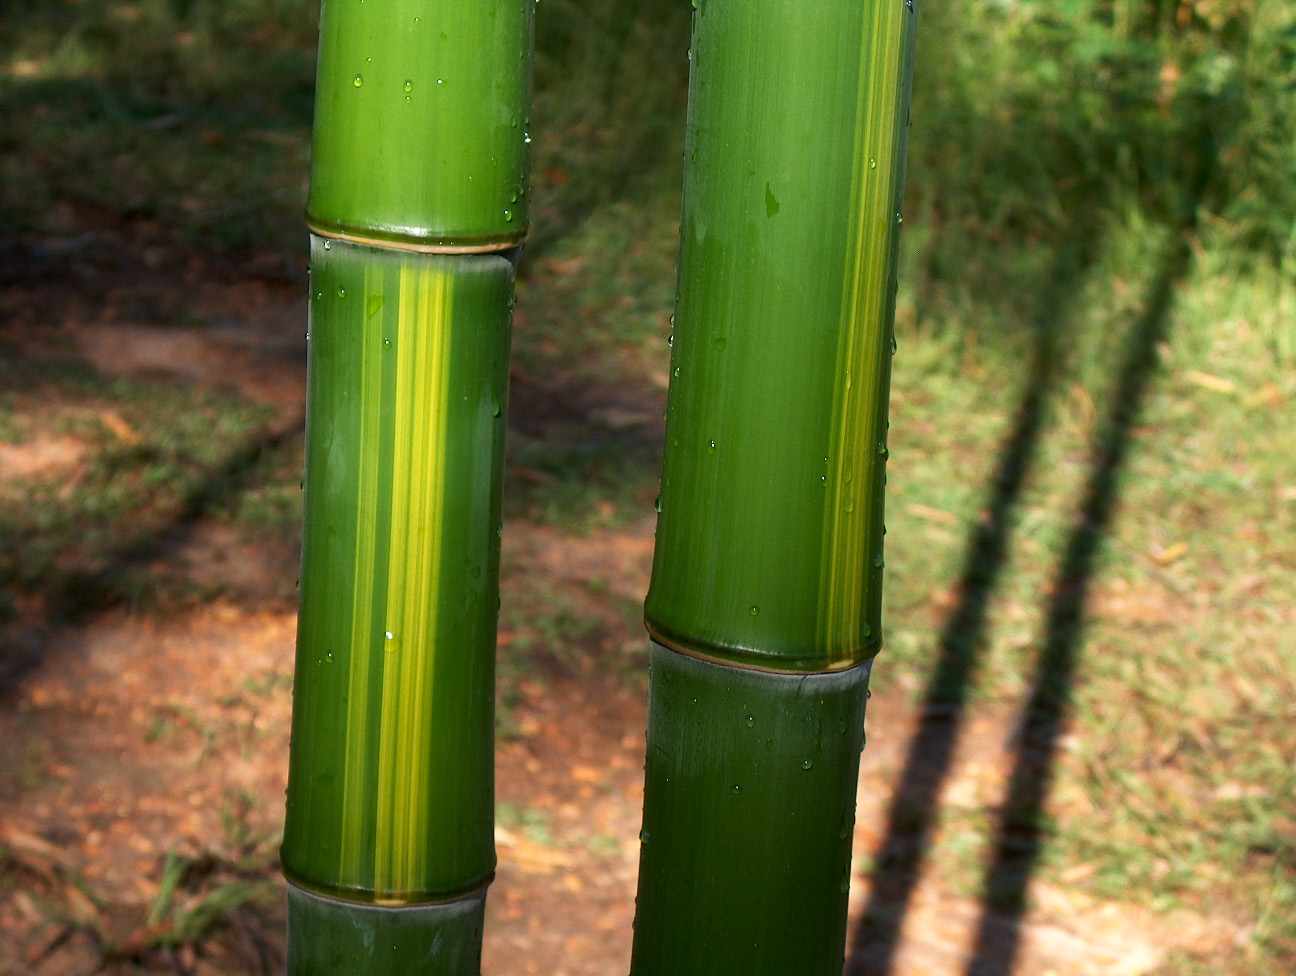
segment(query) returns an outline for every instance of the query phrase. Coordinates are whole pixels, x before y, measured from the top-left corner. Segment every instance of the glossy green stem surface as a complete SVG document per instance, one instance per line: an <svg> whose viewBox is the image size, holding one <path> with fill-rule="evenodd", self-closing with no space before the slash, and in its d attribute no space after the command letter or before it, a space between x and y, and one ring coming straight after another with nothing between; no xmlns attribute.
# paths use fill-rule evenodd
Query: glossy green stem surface
<svg viewBox="0 0 1296 976"><path fill-rule="evenodd" d="M414 906L384 906L329 899L289 884L288 891L288 918L287 971L294 976L364 976L371 974L410 976L479 976L485 901L484 892L446 903Z"/></svg>
<svg viewBox="0 0 1296 976"><path fill-rule="evenodd" d="M323 0L308 218L316 232L441 247L493 247L518 243L525 234L532 0Z"/></svg>
<svg viewBox="0 0 1296 976"><path fill-rule="evenodd" d="M710 663L653 644L651 650L645 801L631 976L839 976L843 963L852 836L869 666L813 675L778 674Z"/></svg>
<svg viewBox="0 0 1296 976"><path fill-rule="evenodd" d="M780 670L820 671L849 667L873 656L880 640L886 428L905 128L915 9L902 0L699 0L694 18L679 281L656 553L645 613L649 631L663 643L715 658Z"/></svg>
<svg viewBox="0 0 1296 976"><path fill-rule="evenodd" d="M282 855L286 877L303 887L360 901L402 904L446 900L485 886L493 874L493 685L501 511L501 481L513 266L504 256L419 254L313 238L303 562L287 817Z"/></svg>

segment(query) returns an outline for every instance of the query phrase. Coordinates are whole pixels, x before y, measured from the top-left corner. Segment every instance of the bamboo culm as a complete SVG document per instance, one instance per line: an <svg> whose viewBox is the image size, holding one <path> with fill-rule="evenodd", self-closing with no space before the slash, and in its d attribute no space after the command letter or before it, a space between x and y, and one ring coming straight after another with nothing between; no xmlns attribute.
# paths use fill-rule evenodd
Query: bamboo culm
<svg viewBox="0 0 1296 976"><path fill-rule="evenodd" d="M493 717L504 423L516 255L526 227L526 159L533 4L528 0L457 2L323 0L308 223L312 232L304 530L290 769L282 863L289 886L288 965L289 976L378 976L418 972L470 976L479 974L486 888L493 876Z"/></svg>
<svg viewBox="0 0 1296 976"><path fill-rule="evenodd" d="M880 645L888 401L906 121L916 10L908 0L695 0L680 257L657 539L645 620L652 639L645 800L632 976L836 976L842 971L855 794L869 670Z"/></svg>

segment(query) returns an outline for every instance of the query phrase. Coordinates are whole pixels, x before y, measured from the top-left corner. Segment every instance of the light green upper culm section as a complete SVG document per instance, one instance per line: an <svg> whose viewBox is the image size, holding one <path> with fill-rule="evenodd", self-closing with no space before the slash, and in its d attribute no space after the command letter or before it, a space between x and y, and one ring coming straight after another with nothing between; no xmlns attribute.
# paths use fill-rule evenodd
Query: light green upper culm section
<svg viewBox="0 0 1296 976"><path fill-rule="evenodd" d="M308 221L317 232L371 240L451 248L508 247L525 237L530 74L526 53L531 45L533 0L323 0Z"/></svg>
<svg viewBox="0 0 1296 976"><path fill-rule="evenodd" d="M909 70L916 11L905 0L698 0L694 17L679 280L657 542L646 616L649 632L669 646L725 661L776 670L829 671L856 665L875 654L880 638L886 427Z"/></svg>

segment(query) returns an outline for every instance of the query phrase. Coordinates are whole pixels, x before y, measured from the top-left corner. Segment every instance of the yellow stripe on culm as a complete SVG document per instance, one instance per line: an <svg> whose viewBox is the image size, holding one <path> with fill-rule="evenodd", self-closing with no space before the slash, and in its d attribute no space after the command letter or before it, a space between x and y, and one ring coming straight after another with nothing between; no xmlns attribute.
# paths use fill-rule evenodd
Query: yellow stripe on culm
<svg viewBox="0 0 1296 976"><path fill-rule="evenodd" d="M431 742L429 731L443 519L451 296L452 277L442 267L415 259L401 264L399 320L395 345L393 460L390 478L391 498L390 550L385 621L376 815L375 890L390 892L411 891L420 881L416 873L427 852L427 797Z"/></svg>
<svg viewBox="0 0 1296 976"><path fill-rule="evenodd" d="M852 168L851 219L845 265L842 311L829 460L829 497L825 517L818 626L821 645L829 648L833 659L849 658L858 652L866 608L864 594L872 556L865 550L868 534L874 445L859 443L871 431L870 417L876 414L881 372L877 359L886 340L874 334L883 323L891 282L885 273L890 259L896 172L895 159L901 74L903 20L909 9L901 3L873 1L866 9L856 97L855 146Z"/></svg>
<svg viewBox="0 0 1296 976"><path fill-rule="evenodd" d="M355 503L357 535L353 573L353 598L350 633L345 756L339 878L360 879L365 848L364 828L372 802L365 778L369 748L369 691L374 618L373 594L381 454L381 402L383 383L382 315L367 316L362 324L359 401L359 470ZM381 269L371 268L365 270L362 308L369 309L371 297L382 298L384 278Z"/></svg>

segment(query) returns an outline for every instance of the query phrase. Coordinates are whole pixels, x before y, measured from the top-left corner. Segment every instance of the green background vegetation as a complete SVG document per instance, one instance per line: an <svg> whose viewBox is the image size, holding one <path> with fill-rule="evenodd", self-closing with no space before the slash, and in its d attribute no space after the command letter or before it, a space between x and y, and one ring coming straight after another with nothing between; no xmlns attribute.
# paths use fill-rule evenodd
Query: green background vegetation
<svg viewBox="0 0 1296 976"><path fill-rule="evenodd" d="M1224 958L1171 957L1161 976L1214 972L1280 974L1296 967L1296 726L1290 719L1296 675L1296 469L1290 445L1296 414L1296 12L1281 0L983 0L923 10L912 120L893 387L884 650L875 670L874 693L983 708L1034 700L1043 728L1070 714L1065 736L1044 735L1055 751L1048 816L1026 803L1014 827L1038 847L1037 876L1101 896L1247 921L1249 934ZM55 290L69 266L106 258L68 215L85 215L206 261L228 280L269 266L304 288L304 205L317 10L308 0L8 0L0 19L0 282L41 274ZM505 516L575 532L647 518L655 495L678 216L689 5L660 0L543 0L538 8L532 232L519 286ZM0 335L0 441L18 445L51 429L89 443L91 467L76 485L0 480L0 614L17 619L36 604L63 616L121 601L148 610L211 597L210 586L160 572L149 557L157 527L202 516L291 549L300 526L300 444L237 393L201 393L164 380L108 380L57 348L37 358ZM553 633L565 653L598 646L583 607L600 594L561 594L535 579L507 581L503 625ZM974 892L998 841L982 810L951 808L942 817L966 822L959 852L934 852ZM85 288L143 320L199 329L180 293ZM503 696L530 666L524 657L502 661ZM136 436L112 436L100 420L110 407ZM292 603L291 569L282 589L256 597Z"/></svg>

